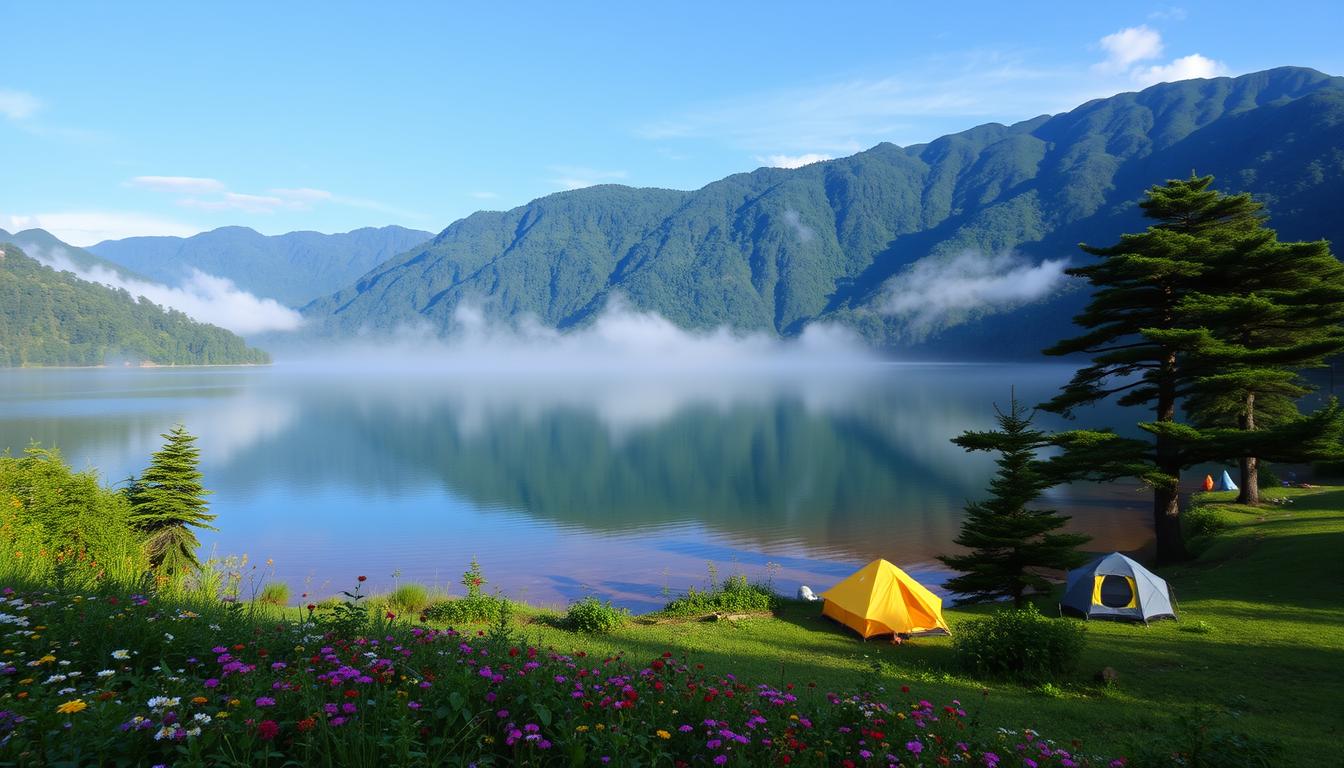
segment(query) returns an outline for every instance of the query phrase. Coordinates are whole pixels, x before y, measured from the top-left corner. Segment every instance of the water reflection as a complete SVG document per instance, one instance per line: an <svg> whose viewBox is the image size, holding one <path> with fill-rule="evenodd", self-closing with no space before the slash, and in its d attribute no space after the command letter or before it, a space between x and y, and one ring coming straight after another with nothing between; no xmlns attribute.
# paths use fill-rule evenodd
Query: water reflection
<svg viewBox="0 0 1344 768"><path fill-rule="evenodd" d="M1010 384L1027 403L1045 399L1070 372L1059 366L949 365L872 365L827 375L557 376L545 381L300 368L100 371L13 371L0 374L0 447L22 448L30 440L59 445L74 466L95 465L113 480L141 469L160 434L179 421L200 437L204 471L222 531L202 538L208 549L276 559L277 575L298 589L328 593L358 572L387 587L395 570L407 579L451 585L472 555L480 558L493 585L540 602L563 602L593 591L640 609L654 606L664 588L676 591L703 580L706 560L762 577L766 561L780 564L779 586L827 586L870 557L885 556L934 581L941 577L932 555L948 549L966 499L979 496L992 469L991 457L965 454L948 440L962 431L993 426L992 401L1006 401ZM1143 497L1129 487L1091 486L1057 490L1050 502L1075 515L1075 527L1097 537L1097 547L1135 549L1148 541ZM1117 414L1098 412L1090 420L1103 423Z"/></svg>

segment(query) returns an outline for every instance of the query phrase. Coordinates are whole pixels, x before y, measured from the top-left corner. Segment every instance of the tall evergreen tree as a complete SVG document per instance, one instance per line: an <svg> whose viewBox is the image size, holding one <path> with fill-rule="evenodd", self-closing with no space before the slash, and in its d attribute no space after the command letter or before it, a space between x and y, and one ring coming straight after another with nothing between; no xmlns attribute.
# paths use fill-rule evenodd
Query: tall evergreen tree
<svg viewBox="0 0 1344 768"><path fill-rule="evenodd" d="M941 562L962 573L945 584L947 588L975 602L1010 597L1018 608L1025 604L1027 590L1045 591L1051 587L1041 570L1066 570L1082 564L1084 557L1076 549L1091 539L1084 535L1058 532L1070 519L1055 512L1027 508L1047 489L1055 484L1036 451L1053 444L1047 433L1031 428L1032 414L1019 404L1014 395L1006 412L995 406L1000 431L964 433L952 441L968 451L998 451L998 472L990 484L990 498L966 504L967 518L954 542L973 551L967 554L939 556Z"/></svg>
<svg viewBox="0 0 1344 768"><path fill-rule="evenodd" d="M1153 514L1158 560L1168 562L1186 556L1180 526L1179 471L1196 463L1253 455L1273 460L1294 461L1335 453L1344 415L1335 403L1307 418L1291 420L1264 430L1200 428L1177 421L1177 406L1186 398L1207 399L1244 385L1245 365L1303 359L1308 351L1325 349L1318 339L1288 354L1282 346L1252 349L1229 337L1235 318L1252 307L1237 304L1238 281L1229 278L1230 265L1250 251L1271 246L1274 234L1264 227L1259 205L1244 194L1228 195L1211 189L1212 177L1193 177L1150 188L1140 207L1155 223L1142 233L1123 235L1115 246L1083 249L1101 259L1093 264L1068 271L1089 281L1095 288L1091 303L1074 320L1088 332L1044 350L1049 356L1082 353L1092 356L1092 364L1079 370L1058 395L1041 407L1068 415L1077 407L1115 396L1119 405L1152 407L1156 419L1138 425L1153 437L1148 441L1123 440L1100 433L1066 433L1055 438L1073 453L1057 464L1076 476L1137 476L1154 488ZM1291 398L1279 367L1275 394ZM1292 259L1278 260L1278 269L1294 270ZM1266 375L1260 383L1268 388L1273 377Z"/></svg>
<svg viewBox="0 0 1344 768"><path fill-rule="evenodd" d="M196 438L188 433L182 425L177 425L171 432L161 435L166 441L163 447L152 455L150 465L126 490L132 509L131 523L145 536L145 543L151 564L159 574L170 579L190 572L199 566L196 551L200 545L193 528L214 529L209 523L217 516L208 513L204 497L210 493L200 483L202 476L198 468L199 451L194 445Z"/></svg>
<svg viewBox="0 0 1344 768"><path fill-rule="evenodd" d="M1216 296L1205 292L1190 297L1181 305L1191 324L1206 327L1219 343L1203 347L1201 360L1192 361L1209 372L1195 382L1191 397L1186 404L1193 423L1200 426L1232 426L1250 432L1302 418L1295 401L1312 391L1297 374L1300 369L1325 366L1327 357L1344 352L1344 266L1332 255L1326 241L1278 243L1274 231L1265 226L1226 249L1218 258ZM1258 453L1255 436L1246 436L1247 451L1240 457L1240 503L1259 504Z"/></svg>
<svg viewBox="0 0 1344 768"><path fill-rule="evenodd" d="M1085 278L1096 288L1091 302L1074 321L1088 332L1045 349L1045 355L1089 354L1093 364L1079 370L1059 394L1041 407L1068 415L1077 407L1117 395L1120 405L1150 405L1156 417L1144 427L1154 435L1150 469L1143 478L1154 487L1154 525L1159 561L1181 560L1186 555L1180 530L1178 493L1179 471L1190 462L1180 451L1184 432L1168 428L1176 422L1176 406L1197 373L1182 365L1182 355L1207 340L1207 334L1184 325L1181 301L1195 292L1213 268L1220 243L1254 230L1259 225L1259 206L1246 195L1228 196L1210 189L1213 177L1193 178L1150 188L1140 207L1146 216L1158 222L1141 233L1123 235L1116 245L1100 248L1083 245L1083 250L1102 259L1091 265L1067 270L1072 275Z"/></svg>

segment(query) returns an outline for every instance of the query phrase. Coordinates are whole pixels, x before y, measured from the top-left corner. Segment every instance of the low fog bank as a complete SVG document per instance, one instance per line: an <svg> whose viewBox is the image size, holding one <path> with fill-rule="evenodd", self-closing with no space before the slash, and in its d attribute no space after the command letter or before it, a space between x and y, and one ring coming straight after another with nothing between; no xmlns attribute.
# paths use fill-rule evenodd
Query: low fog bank
<svg viewBox="0 0 1344 768"><path fill-rule="evenodd" d="M364 334L352 340L300 345L281 344L271 349L280 365L313 370L336 370L366 373L389 372L441 372L489 375L505 374L559 376L619 373L623 374L692 375L765 372L815 372L875 365L883 360L851 330L834 324L811 324L796 338L783 339L764 332L743 333L724 327L703 331L683 329L657 313L636 310L620 299L612 300L592 324L565 332L550 328L529 317L511 324L489 321L477 307L458 307L451 330L441 335L427 326L402 328L391 334Z"/></svg>
<svg viewBox="0 0 1344 768"><path fill-rule="evenodd" d="M46 249L29 247L24 250L37 261L59 271L70 272L80 279L123 290L135 297L142 297L158 305L180 311L198 321L218 326L241 335L253 334L271 331L294 331L302 325L304 319L298 312L272 299L262 298L238 288L231 280L193 269L191 275L177 287L128 278L102 266L84 268L74 263L63 248Z"/></svg>

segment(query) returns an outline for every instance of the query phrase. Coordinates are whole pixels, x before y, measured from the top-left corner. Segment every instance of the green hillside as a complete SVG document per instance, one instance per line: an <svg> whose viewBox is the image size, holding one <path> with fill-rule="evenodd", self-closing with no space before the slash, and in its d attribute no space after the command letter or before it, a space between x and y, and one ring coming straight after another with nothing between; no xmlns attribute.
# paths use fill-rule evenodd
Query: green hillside
<svg viewBox="0 0 1344 768"><path fill-rule="evenodd" d="M181 312L164 309L144 299L135 299L128 292L81 280L68 272L58 272L30 258L13 245L0 245L0 367L41 366L84 366L126 362L182 365L268 363L267 353L248 347L241 338L221 328L196 322Z"/></svg>
<svg viewBox="0 0 1344 768"><path fill-rule="evenodd" d="M189 237L136 237L99 243L88 249L96 255L170 285L180 284L195 269L229 279L246 291L296 307L345 286L377 264L429 240L433 234L396 226L365 228L335 235L304 231L266 237L247 227L223 227Z"/></svg>
<svg viewBox="0 0 1344 768"><path fill-rule="evenodd" d="M988 124L906 149L885 143L853 156L791 170L766 168L725 178L693 192L602 186L551 195L506 212L481 212L454 223L432 240L376 267L348 287L303 309L319 332L336 335L421 323L450 328L456 308L466 301L496 320L530 315L560 329L589 322L615 292L639 309L657 311L685 328L724 326L792 335L817 319L846 322L878 345L955 354L1031 354L1064 331L1077 298L1068 288L1012 313L1009 323L968 306L928 328L915 328L881 311L888 281L924 257L948 257L969 251L978 259L1012 248L1028 259L1081 258L1078 241L1106 242L1140 222L1135 203L1147 185L1196 171L1216 174L1222 189L1252 191L1265 202L1283 238L1344 240L1344 223L1330 213L1344 203L1344 79L1301 68L1282 68L1235 78L1182 81L1090 102L1064 114L1008 125Z"/></svg>
<svg viewBox="0 0 1344 768"><path fill-rule="evenodd" d="M84 249L76 247L62 241L43 229L27 229L12 234L0 228L0 244L7 243L12 244L32 256L47 259L63 258L69 261L71 265L82 270L105 269L125 279L153 282L148 278L123 266L98 256Z"/></svg>

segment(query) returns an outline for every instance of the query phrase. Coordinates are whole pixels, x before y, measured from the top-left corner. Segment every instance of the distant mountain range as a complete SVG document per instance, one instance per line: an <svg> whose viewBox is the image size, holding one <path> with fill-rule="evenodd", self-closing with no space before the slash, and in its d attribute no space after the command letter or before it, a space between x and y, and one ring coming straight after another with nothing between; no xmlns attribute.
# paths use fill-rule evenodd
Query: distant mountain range
<svg viewBox="0 0 1344 768"><path fill-rule="evenodd" d="M729 327L789 336L818 320L848 324L875 344L952 356L1031 355L1063 333L1084 295L1063 280L1041 285L1040 295L1026 295L1016 276L1047 259L1084 260L1079 241L1103 244L1143 224L1135 204L1147 186L1172 178L1212 172L1223 191L1250 191L1265 203L1283 239L1344 238L1344 79L1301 68L1281 68L1233 78L1182 81L1088 102L1070 112L1009 125L989 124L906 148L884 143L859 154L791 170L767 168L731 176L691 192L606 185L550 195L506 212L479 212L454 223L433 238L372 268L342 289L303 308L311 330L329 337L415 325L451 328L457 308L471 304L493 320L513 320L525 315L561 329L588 323L618 293L636 309L658 312L685 328ZM998 294L965 283L981 279L1004 281ZM155 275L149 262L116 259L126 266ZM103 244L91 250L114 260L120 249ZM269 281L253 259L258 288Z"/></svg>
<svg viewBox="0 0 1344 768"><path fill-rule="evenodd" d="M92 254L169 285L180 284L194 269L231 280L239 287L262 298L272 298L291 306L299 306L344 287L378 264L429 240L432 233L392 226L358 229L347 233L331 234L303 231L273 236L263 235L247 227L223 227L189 237L141 237L104 241L88 248Z"/></svg>
<svg viewBox="0 0 1344 768"><path fill-rule="evenodd" d="M266 363L271 359L265 352L247 346L241 338L221 328L194 321L181 312L164 309L144 299L138 300L125 291L78 279L71 273L57 271L28 256L14 245L0 245L0 367L101 365L120 362L171 365Z"/></svg>
<svg viewBox="0 0 1344 768"><path fill-rule="evenodd" d="M124 279L150 281L147 277L136 273L119 264L100 257L88 251L64 242L43 229L29 229L12 234L0 228L0 244L9 243L23 250L28 256L48 261L63 258L79 269L90 270L100 268L108 270Z"/></svg>

